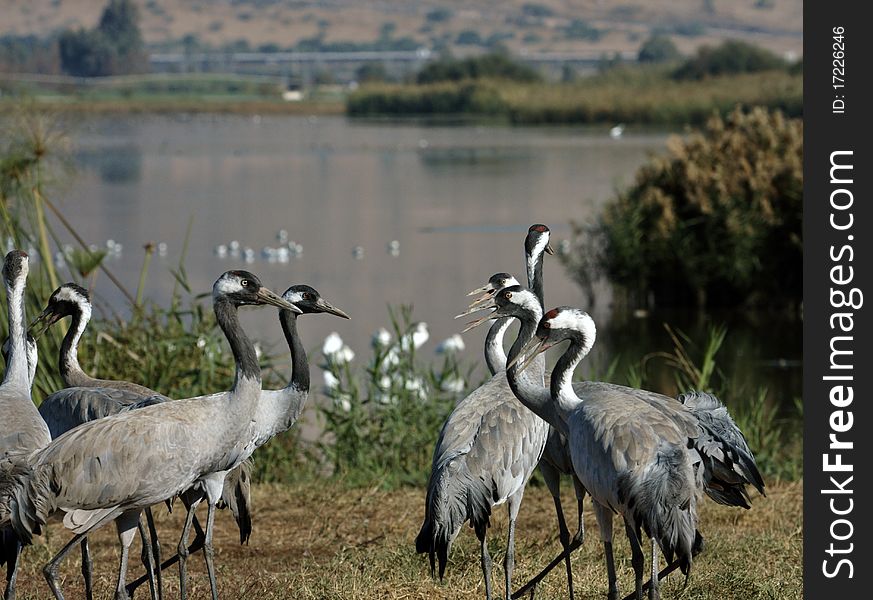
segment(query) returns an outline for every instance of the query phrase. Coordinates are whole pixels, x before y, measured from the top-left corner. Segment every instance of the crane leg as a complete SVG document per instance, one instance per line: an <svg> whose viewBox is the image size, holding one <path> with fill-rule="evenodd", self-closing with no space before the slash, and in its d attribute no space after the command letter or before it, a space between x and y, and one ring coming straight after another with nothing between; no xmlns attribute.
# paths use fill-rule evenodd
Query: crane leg
<svg viewBox="0 0 873 600"><path fill-rule="evenodd" d="M148 537L145 527L141 518L137 521L137 530L140 536L142 548L141 553L141 560L144 566L148 580L151 600L158 600L160 592L156 587L156 580L155 575L156 567L152 551L151 543ZM128 596L127 590L125 587L125 596Z"/></svg>
<svg viewBox="0 0 873 600"><path fill-rule="evenodd" d="M213 529L216 505L209 501L207 509L207 514L206 533L203 548L210 584L212 596L212 600L218 600L217 584L215 575L214 564Z"/></svg>
<svg viewBox="0 0 873 600"><path fill-rule="evenodd" d="M632 555L632 564L635 575L635 596L636 600L643 600L642 585L644 565L644 558L638 534L636 530L626 518L625 525L627 536L631 545Z"/></svg>
<svg viewBox="0 0 873 600"><path fill-rule="evenodd" d="M505 587L505 596L506 600L511 600L512 590L511 582L515 564L515 560L514 556L515 550L515 528L517 517L523 497L524 487L518 493L510 497L507 503L508 507L509 519L507 546L506 553L504 559Z"/></svg>
<svg viewBox="0 0 873 600"><path fill-rule="evenodd" d="M660 600L659 584L658 577L658 545L654 536L651 540L651 551L652 555L651 566L651 585L648 591L649 600Z"/></svg>
<svg viewBox="0 0 873 600"><path fill-rule="evenodd" d="M572 474L572 480L574 485L574 489L577 501L577 508L578 526L577 531L574 537L574 541L578 541L579 544L583 543L584 539L584 508L583 504L586 493L584 486L575 474Z"/></svg>
<svg viewBox="0 0 873 600"><path fill-rule="evenodd" d="M81 554L82 558L81 563L81 570L84 582L86 600L93 600L93 588L92 575L93 563L91 558L89 544L86 536L81 542Z"/></svg>
<svg viewBox="0 0 873 600"><path fill-rule="evenodd" d="M197 506L203 498L201 494L190 504L181 536L177 549L179 560L180 586L180 596L181 600L187 600L187 595L186 563L188 556L188 548L187 544L194 515Z"/></svg>
<svg viewBox="0 0 873 600"><path fill-rule="evenodd" d="M480 528L476 527L476 534L480 542L480 557L486 591L486 600L492 600L491 576L492 562L490 555L487 548L486 535L486 529L484 526Z"/></svg>
<svg viewBox="0 0 873 600"><path fill-rule="evenodd" d="M161 548L151 508L145 508L145 512L152 548L152 553L156 567L155 570L155 582L157 590L157 600L162 600L162 575Z"/></svg>
<svg viewBox="0 0 873 600"><path fill-rule="evenodd" d="M58 565L69 552L73 548L85 537L85 534L76 534L43 568L43 574L56 600L64 600L64 598L57 580Z"/></svg>
<svg viewBox="0 0 873 600"><path fill-rule="evenodd" d="M614 560L612 543L613 539L613 512L596 501L593 503L596 518L598 523L598 527L603 544L608 576L608 591L607 600L617 600L619 593L617 582L617 577Z"/></svg>
<svg viewBox="0 0 873 600"><path fill-rule="evenodd" d="M139 516L139 510L124 513L115 520L119 541L121 545L121 555L120 559L118 581L114 597L114 600L129 600L125 585L126 574L128 565L129 549L138 529L143 533Z"/></svg>
<svg viewBox="0 0 873 600"><path fill-rule="evenodd" d="M15 600L16 595L15 591L15 587L17 576L17 565L22 549L22 545L18 539L14 537L14 549L11 555L7 557L7 583L4 595L4 600ZM8 539L13 537L10 530ZM2 532L0 535L6 535L6 532Z"/></svg>
<svg viewBox="0 0 873 600"><path fill-rule="evenodd" d="M552 496L555 506L559 529L559 540L562 546L564 553L564 559L567 577L568 591L570 600L573 600L574 594L572 571L569 548L570 544L570 535L562 508L560 493L560 474L554 466L544 460L540 460L539 467L548 488ZM531 588L531 598L534 598L535 586ZM577 536L581 544L582 536L577 530ZM580 514L580 526L581 524L581 512Z"/></svg>

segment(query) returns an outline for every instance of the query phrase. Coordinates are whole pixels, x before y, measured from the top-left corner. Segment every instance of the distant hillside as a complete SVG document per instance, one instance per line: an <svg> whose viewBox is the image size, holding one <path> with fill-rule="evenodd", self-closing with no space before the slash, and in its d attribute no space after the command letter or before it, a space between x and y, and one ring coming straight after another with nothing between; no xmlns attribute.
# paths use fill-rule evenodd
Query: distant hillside
<svg viewBox="0 0 873 600"><path fill-rule="evenodd" d="M516 52L636 52L643 40L656 30L669 34L682 52L688 54L700 45L716 43L726 38L742 38L780 53L799 57L802 52L802 0L462 0L425 1L415 0L336 0L312 1L276 0L139 0L143 36L151 50L233 46L239 49L284 49L352 42L358 44L385 40L461 53L499 43ZM48 34L64 28L95 25L105 0L1 0L0 35Z"/></svg>

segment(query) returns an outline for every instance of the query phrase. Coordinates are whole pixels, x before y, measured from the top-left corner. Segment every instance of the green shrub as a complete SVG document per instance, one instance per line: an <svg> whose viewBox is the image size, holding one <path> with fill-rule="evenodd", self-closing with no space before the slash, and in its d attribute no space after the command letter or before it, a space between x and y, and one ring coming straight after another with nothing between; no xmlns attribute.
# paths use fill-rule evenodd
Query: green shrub
<svg viewBox="0 0 873 600"><path fill-rule="evenodd" d="M708 76L717 76L729 74L748 73L786 69L788 65L786 61L769 50L738 40L728 40L716 47L704 46L699 49L695 56L689 59L674 72L674 78L681 80L698 80Z"/></svg>
<svg viewBox="0 0 873 600"><path fill-rule="evenodd" d="M677 47L669 37L665 35L653 35L642 44L638 53L638 61L641 63L659 63L675 61L681 57Z"/></svg>
<svg viewBox="0 0 873 600"><path fill-rule="evenodd" d="M577 227L577 248L569 260L571 270L579 281L587 284L601 267L609 279L630 294L630 298L640 304L651 295L657 305L718 305L761 304L781 306L798 305L801 299L802 267L802 121L787 118L780 112L756 108L747 113L737 108L726 118L713 116L703 129L670 141L668 154L654 157L638 171L635 183L607 205L601 221L590 234Z"/></svg>
<svg viewBox="0 0 873 600"><path fill-rule="evenodd" d="M321 366L334 384L324 391L330 400L319 408L325 424L326 436L318 448L328 460L334 474L353 484L367 484L377 481L389 486L405 485L421 485L426 482L430 469L434 444L444 421L456 403L469 388L470 371L465 372L452 353L447 353L441 365L422 363L416 356L414 345L409 342L413 327L410 308L402 306L397 312L391 311L393 341L385 345L375 344L373 355L363 371L353 369L349 362L327 356Z"/></svg>
<svg viewBox="0 0 873 600"><path fill-rule="evenodd" d="M416 80L418 84L426 84L447 81L458 81L470 79L499 79L522 82L536 82L542 79L535 69L514 60L504 53L492 52L485 55L463 59L444 58L427 65L418 73Z"/></svg>

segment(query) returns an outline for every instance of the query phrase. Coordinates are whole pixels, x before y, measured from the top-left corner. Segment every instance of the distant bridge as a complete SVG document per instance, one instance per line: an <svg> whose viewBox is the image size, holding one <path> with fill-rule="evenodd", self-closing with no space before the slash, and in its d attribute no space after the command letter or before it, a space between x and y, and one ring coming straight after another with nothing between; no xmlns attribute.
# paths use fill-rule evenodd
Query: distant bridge
<svg viewBox="0 0 873 600"><path fill-rule="evenodd" d="M440 56L425 47L412 51L297 52L250 52L156 53L149 55L152 72L226 72L244 74L273 75L287 81L296 80L306 84L311 83L319 72L327 71L340 83L354 80L356 71L363 65L381 64L390 76L401 77L418 70L428 62L437 60ZM587 51L583 52L535 52L516 54L515 59L558 75L565 64L584 72L596 69L605 56L609 58L619 57L625 61L636 61L636 52L615 52Z"/></svg>

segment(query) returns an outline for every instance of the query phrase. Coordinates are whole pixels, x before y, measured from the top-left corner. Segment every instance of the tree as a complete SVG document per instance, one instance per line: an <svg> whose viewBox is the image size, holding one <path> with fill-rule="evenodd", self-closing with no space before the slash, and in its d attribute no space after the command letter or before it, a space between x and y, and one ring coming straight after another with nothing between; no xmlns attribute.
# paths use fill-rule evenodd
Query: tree
<svg viewBox="0 0 873 600"><path fill-rule="evenodd" d="M567 259L577 280L583 283L593 281L592 273L602 267L610 280L642 303L650 296L660 305L735 306L745 304L790 305L800 303L802 291L802 121L757 107L747 113L737 109L724 119L714 116L701 131L670 141L668 154L651 158L637 173L635 184L606 205L597 236L577 230L577 250Z"/></svg>
<svg viewBox="0 0 873 600"><path fill-rule="evenodd" d="M89 77L141 72L147 69L147 61L138 24L138 10L132 0L109 0L95 29L66 30L59 36L59 50L62 69L72 75Z"/></svg>
<svg viewBox="0 0 873 600"><path fill-rule="evenodd" d="M680 58L680 54L676 46L668 36L664 35L651 35L641 46L638 55L638 61L641 63L660 63L676 61Z"/></svg>
<svg viewBox="0 0 873 600"><path fill-rule="evenodd" d="M689 59L676 70L672 77L678 79L687 79L698 80L708 76L784 69L788 66L785 60L768 50L752 44L737 40L728 40L716 47L703 46L699 49L695 56Z"/></svg>

